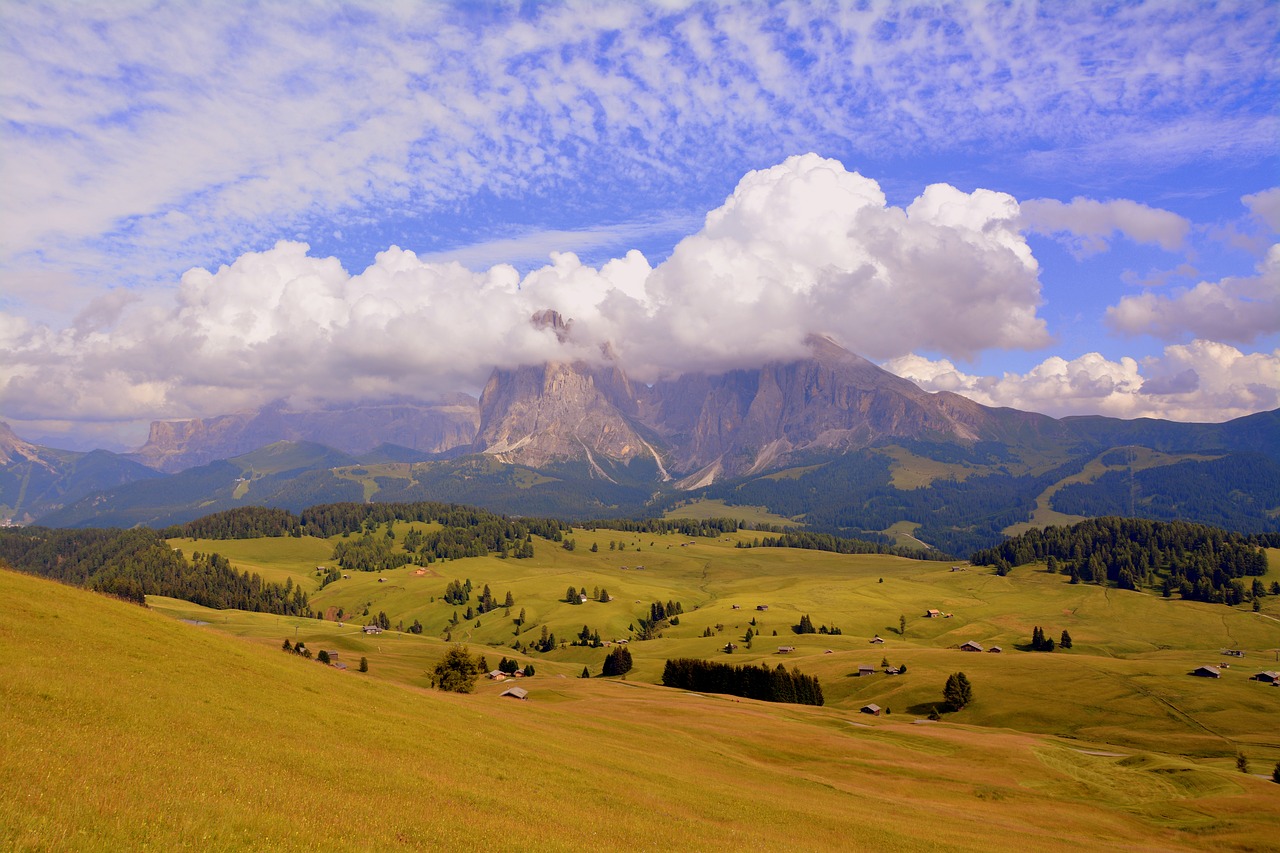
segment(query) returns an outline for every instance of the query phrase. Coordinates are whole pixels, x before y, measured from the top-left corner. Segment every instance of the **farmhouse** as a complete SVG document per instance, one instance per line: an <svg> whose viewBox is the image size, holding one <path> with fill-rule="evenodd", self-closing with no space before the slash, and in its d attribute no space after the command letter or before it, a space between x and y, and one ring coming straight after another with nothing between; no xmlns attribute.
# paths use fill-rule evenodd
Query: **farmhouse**
<svg viewBox="0 0 1280 853"><path fill-rule="evenodd" d="M886 674L892 676L900 675L902 670L898 667L890 666L885 671Z"/></svg>
<svg viewBox="0 0 1280 853"><path fill-rule="evenodd" d="M875 644L883 644L884 640L877 633L870 641L870 643Z"/></svg>
<svg viewBox="0 0 1280 853"><path fill-rule="evenodd" d="M755 609L758 611L769 611L769 605L757 605Z"/></svg>
<svg viewBox="0 0 1280 853"><path fill-rule="evenodd" d="M860 710L861 713L877 716L881 715L881 708L873 703L863 706Z"/></svg>
<svg viewBox="0 0 1280 853"><path fill-rule="evenodd" d="M940 611L936 609L928 609L924 614L926 618L937 618L942 615Z"/></svg>
<svg viewBox="0 0 1280 853"><path fill-rule="evenodd" d="M528 691L523 688L517 686L513 686L502 693L501 696L505 697L508 696L520 700L527 700L528 696Z"/></svg>
<svg viewBox="0 0 1280 853"><path fill-rule="evenodd" d="M787 654L795 651L796 647L788 645L790 646L778 646L778 654Z"/></svg>
<svg viewBox="0 0 1280 853"><path fill-rule="evenodd" d="M364 634L378 634L382 633L382 628L378 625L371 624L363 627Z"/></svg>
<svg viewBox="0 0 1280 853"><path fill-rule="evenodd" d="M876 672L875 667L868 665L859 665L858 670L858 676L860 677L873 675Z"/></svg>
<svg viewBox="0 0 1280 853"><path fill-rule="evenodd" d="M1189 674L1194 676L1203 677L1220 678L1221 674L1220 667L1211 665L1209 666L1199 666Z"/></svg>
<svg viewBox="0 0 1280 853"><path fill-rule="evenodd" d="M1221 652L1224 656L1228 656L1240 658L1244 658L1244 651L1235 649L1225 649Z"/></svg>
<svg viewBox="0 0 1280 853"><path fill-rule="evenodd" d="M994 646L987 650L990 653L1002 653L1002 647L998 646Z"/></svg>
<svg viewBox="0 0 1280 853"><path fill-rule="evenodd" d="M984 649L982 645L973 641L968 641L960 646L960 651L971 652L982 652Z"/></svg>
<svg viewBox="0 0 1280 853"><path fill-rule="evenodd" d="M1275 684L1280 683L1280 672L1274 671L1263 671L1252 676L1252 680Z"/></svg>

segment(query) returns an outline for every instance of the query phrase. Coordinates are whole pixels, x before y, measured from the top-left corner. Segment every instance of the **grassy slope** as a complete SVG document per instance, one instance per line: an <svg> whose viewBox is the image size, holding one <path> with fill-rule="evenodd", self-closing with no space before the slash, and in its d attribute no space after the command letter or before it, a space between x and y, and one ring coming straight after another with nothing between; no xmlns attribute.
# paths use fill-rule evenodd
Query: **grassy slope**
<svg viewBox="0 0 1280 853"><path fill-rule="evenodd" d="M6 662L0 694L0 842L4 849L493 849L513 843L538 850L652 848L656 838L689 849L790 848L801 838L806 849L998 850L1003 849L1200 849L1264 844L1280 828L1270 783L1169 758L1140 755L1126 759L1087 755L1045 738L950 725L913 726L901 715L873 719L840 712L695 696L636 683L536 677L528 704L498 698L499 685L485 684L472 696L445 695L331 669L79 590L0 571L0 658Z"/></svg>
<svg viewBox="0 0 1280 853"><path fill-rule="evenodd" d="M766 508L761 507L730 505L719 499L698 499L682 503L665 512L663 517L670 519L699 519L730 518L753 524L765 523L793 527L803 527L803 524L783 516L769 512Z"/></svg>
<svg viewBox="0 0 1280 853"><path fill-rule="evenodd" d="M534 560L503 560L493 557L436 563L419 576L413 566L376 574L356 573L312 595L316 607L343 607L346 624L208 611L184 602L155 602L171 614L206 621L270 648L285 636L302 638L311 649L327 648L369 657L377 673L420 687L442 652L445 634L485 651L491 666L506 654L543 672L577 676L585 665L598 674L607 650L572 647L544 654L515 655L513 620L523 608L528 619L519 640L531 644L546 625L560 640L570 640L586 625L607 640L624 637L653 600L681 602L687 613L659 640L632 644L636 679L657 683L667 657L686 656L796 666L821 678L828 705L851 712L869 702L924 716L937 701L948 674L963 669L974 683L980 701L953 718L971 724L1101 741L1128 748L1151 749L1229 763L1239 748L1268 767L1280 758L1280 738L1273 733L1280 692L1247 679L1256 670L1276 667L1272 650L1280 647L1280 597L1266 597L1262 611L1164 599L1154 595L1075 584L1028 565L1001 579L985 568L951 573L950 565L876 556L846 556L804 550L733 548L743 532L716 540L577 530L575 552L538 540ZM319 543L286 539L215 543L236 562L264 566L272 549L297 547L295 582L314 588ZM449 618L466 610L440 601L447 581L471 578L477 594L486 582L499 601L511 590L516 604L454 627ZM366 605L372 615L385 610L393 623L421 620L424 636L390 633L367 639L359 628ZM1075 643L1073 650L1049 655L1018 651L1038 624L1055 640L1065 628ZM1185 675L1200 664L1222 662L1222 648L1244 648L1248 654L1215 682ZM615 601L573 606L561 600L568 586L607 589ZM883 657L909 667L906 676L850 677L861 664L878 665ZM797 636L789 629L807 612L816 624L840 626L842 636ZM740 644L752 618L761 636L729 658L720 651L729 640ZM956 650L966 640L1005 647L1005 654L968 654ZM1272 552L1269 582L1280 577L1280 552ZM951 619L924 619L930 607L955 614ZM287 573L287 558L274 553L274 570ZM897 635L900 614L908 618L906 636ZM785 658L776 652L782 644L798 648ZM886 639L884 646L868 644L875 633ZM626 544L626 551L609 550L610 541Z"/></svg>

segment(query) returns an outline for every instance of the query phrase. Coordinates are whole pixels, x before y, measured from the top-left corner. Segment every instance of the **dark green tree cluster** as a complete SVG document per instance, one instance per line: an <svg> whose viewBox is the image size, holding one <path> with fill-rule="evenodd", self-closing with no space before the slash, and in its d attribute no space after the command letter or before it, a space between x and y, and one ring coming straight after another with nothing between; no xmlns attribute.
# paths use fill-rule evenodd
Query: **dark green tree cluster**
<svg viewBox="0 0 1280 853"><path fill-rule="evenodd" d="M306 646L304 642L299 641L298 643L292 645L287 638L283 641L282 650L308 659L312 659L312 654ZM324 654L327 662L327 653Z"/></svg>
<svg viewBox="0 0 1280 853"><path fill-rule="evenodd" d="M324 571L320 581L320 588L322 589L334 582L342 578L342 573L340 569L331 567Z"/></svg>
<svg viewBox="0 0 1280 853"><path fill-rule="evenodd" d="M395 569L412 562L413 557L384 536L378 536L371 533L367 533L357 539L342 539L336 545L331 558L345 570L371 572Z"/></svg>
<svg viewBox="0 0 1280 853"><path fill-rule="evenodd" d="M302 535L301 519L287 510L256 506L239 507L209 515L164 531L167 538L182 537L186 538L223 540L289 536L298 537Z"/></svg>
<svg viewBox="0 0 1280 853"><path fill-rule="evenodd" d="M602 529L651 534L679 534L684 536L717 538L725 533L735 532L745 526L744 522L728 518L698 519L660 518L648 519L616 519L594 520L579 523L575 526L590 530Z"/></svg>
<svg viewBox="0 0 1280 853"><path fill-rule="evenodd" d="M1009 539L994 548L975 552L970 559L974 564L1010 567L1052 558L1058 571L1070 576L1072 582L1112 583L1124 590L1156 585L1167 595L1177 592L1182 598L1237 605L1251 596L1240 579L1267 574L1267 554L1248 537L1201 524L1107 517L1087 520L1071 526L1035 529Z"/></svg>
<svg viewBox="0 0 1280 853"><path fill-rule="evenodd" d="M807 634L838 635L842 634L841 628L834 626L829 628L824 624L815 628L808 614L803 614L798 624L792 626L793 632L797 634Z"/></svg>
<svg viewBox="0 0 1280 853"><path fill-rule="evenodd" d="M772 670L765 666L736 666L695 659L669 659L665 665L662 680L664 686L704 692L733 695L765 701L815 705L822 705L824 701L820 684L816 677L804 675L796 669L788 671L780 664Z"/></svg>
<svg viewBox="0 0 1280 853"><path fill-rule="evenodd" d="M260 575L237 571L226 558L218 554L194 553L189 561L181 552L170 547L158 532L144 528L75 530L29 527L0 530L0 559L18 570L81 586L142 604L147 594L178 598L216 609L231 608L284 615L312 615L306 593L289 579L283 584L263 581Z"/></svg>
<svg viewBox="0 0 1280 853"><path fill-rule="evenodd" d="M916 548L909 548L859 539L841 538L826 533L804 532L787 532L777 536L766 536L750 543L740 541L734 546L740 548L763 547L781 547L824 551L843 554L887 554L921 560L947 560L952 558L940 551Z"/></svg>
<svg viewBox="0 0 1280 853"><path fill-rule="evenodd" d="M1046 637L1044 630L1039 626L1035 626L1033 629L1032 639L1030 645L1031 651L1046 652L1051 652L1055 650L1055 642L1052 638Z"/></svg>
<svg viewBox="0 0 1280 853"><path fill-rule="evenodd" d="M973 692L971 683L963 672L958 672L949 676L944 686L943 693L944 701L948 709L952 711L958 711L962 709L973 701Z"/></svg>
<svg viewBox="0 0 1280 853"><path fill-rule="evenodd" d="M564 532L571 528L555 519L524 518L512 520L481 509L454 504L425 501L409 503L340 503L312 506L302 512L301 521L304 534L324 537L361 532L368 525L375 526L395 521L436 523L446 528L478 529L488 524L498 524L504 531L506 540L513 541L531 534L559 542Z"/></svg>
<svg viewBox="0 0 1280 853"><path fill-rule="evenodd" d="M466 647L460 644L454 644L446 653L444 658L433 670L432 685L441 690L462 693L470 693L484 669L481 658L471 656Z"/></svg>
<svg viewBox="0 0 1280 853"><path fill-rule="evenodd" d="M632 669L633 663L631 653L626 646L619 645L614 647L606 656L602 670L602 676L606 677L623 675Z"/></svg>
<svg viewBox="0 0 1280 853"><path fill-rule="evenodd" d="M665 605L659 601L652 602L650 606L650 620L656 623L684 613L681 603L677 601L668 600Z"/></svg>
<svg viewBox="0 0 1280 853"><path fill-rule="evenodd" d="M598 631L592 629L588 626L584 624L582 629L574 640L569 644L575 646L584 646L594 648L599 648L603 646L603 642Z"/></svg>
<svg viewBox="0 0 1280 853"><path fill-rule="evenodd" d="M443 599L447 603L459 606L468 603L472 589L472 585L470 579L465 580L465 583L455 579L447 584Z"/></svg>
<svg viewBox="0 0 1280 853"><path fill-rule="evenodd" d="M539 639L532 644L532 648L539 652L548 652L554 650L557 646L557 641L554 633L550 632L547 626L543 625Z"/></svg>
<svg viewBox="0 0 1280 853"><path fill-rule="evenodd" d="M666 604L656 601L651 603L648 617L642 617L636 620L635 639L641 641L654 639L660 636L661 630L669 625L678 624L678 616L684 612L681 603L669 600Z"/></svg>

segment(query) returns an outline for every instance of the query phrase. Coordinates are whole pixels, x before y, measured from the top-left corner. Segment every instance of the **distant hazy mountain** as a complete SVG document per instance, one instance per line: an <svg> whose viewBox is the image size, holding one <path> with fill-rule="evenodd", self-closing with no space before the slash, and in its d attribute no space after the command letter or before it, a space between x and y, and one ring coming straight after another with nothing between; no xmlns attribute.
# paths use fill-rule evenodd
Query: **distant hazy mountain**
<svg viewBox="0 0 1280 853"><path fill-rule="evenodd" d="M3 503L26 508L17 518L67 526L167 524L247 503L292 508L333 501L450 500L512 514L588 518L656 513L694 496L761 508L820 532L930 544L958 554L990 545L1011 529L1110 514L1194 520L1243 531L1280 531L1280 410L1213 425L1086 417L1057 419L1011 409L986 407L953 393L929 393L823 338L814 337L805 358L716 374L690 374L651 385L634 382L614 363L554 363L493 371L479 401L463 397L435 406L358 407L347 411L291 412L278 406L248 415L156 424L138 457L179 473L164 478L112 454L73 454L39 448L0 432ZM538 321L566 333L568 325L551 313Z"/></svg>
<svg viewBox="0 0 1280 853"><path fill-rule="evenodd" d="M157 470L171 473L217 460L235 457L276 441L308 441L323 444L348 453L362 454L386 443L425 453L436 453L473 443L478 422L476 399L462 394L438 404L361 406L338 410L292 411L278 403L255 412L232 414L203 419L153 422L147 443L130 457Z"/></svg>
<svg viewBox="0 0 1280 853"><path fill-rule="evenodd" d="M47 448L30 443L16 436L7 424L0 422L0 523L28 523L40 516L91 493L128 483L160 476L157 472L119 455L101 449L86 453Z"/></svg>
<svg viewBox="0 0 1280 853"><path fill-rule="evenodd" d="M662 476L682 477L685 487L777 469L799 454L836 453L866 447L890 437L960 442L981 441L1057 442L1077 440L1071 430L1049 416L985 407L952 393L932 394L819 336L810 338L810 358L714 375L693 373L649 386L631 382L618 367L581 364L549 364L512 370L495 370L481 397L479 433L473 449L512 462L540 468L554 461L579 460L599 469L602 461L626 462L637 457L655 457Z"/></svg>

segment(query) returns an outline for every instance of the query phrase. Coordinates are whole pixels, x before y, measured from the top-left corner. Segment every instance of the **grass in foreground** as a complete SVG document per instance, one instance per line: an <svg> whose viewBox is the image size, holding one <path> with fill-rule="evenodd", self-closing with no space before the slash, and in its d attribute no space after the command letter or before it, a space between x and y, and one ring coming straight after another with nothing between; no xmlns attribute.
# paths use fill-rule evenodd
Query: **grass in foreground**
<svg viewBox="0 0 1280 853"><path fill-rule="evenodd" d="M467 697L424 691L332 669L86 592L0 571L0 655L6 670L0 684L0 847L7 849L490 849L519 844L537 850L649 848L657 839L689 849L792 848L902 850L1200 849L1261 847L1280 829L1271 783L1170 758L1093 756L1045 738L945 724L916 727L900 714L875 719L832 708L812 709L697 696L636 683L535 676L527 704L500 698L495 684Z"/></svg>

